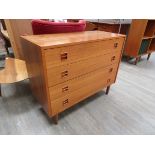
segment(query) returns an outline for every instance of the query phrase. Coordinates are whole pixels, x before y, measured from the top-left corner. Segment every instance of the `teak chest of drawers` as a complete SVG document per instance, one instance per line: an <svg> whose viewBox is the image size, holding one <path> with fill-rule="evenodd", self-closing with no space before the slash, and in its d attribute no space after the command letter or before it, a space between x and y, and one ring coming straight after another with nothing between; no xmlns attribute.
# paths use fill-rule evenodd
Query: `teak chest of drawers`
<svg viewBox="0 0 155 155"><path fill-rule="evenodd" d="M115 83L119 65L122 53L123 44L126 36L117 34L100 31L87 31L85 32L79 32L58 34L42 35L38 35L22 36L22 43L23 51L26 62L28 72L30 80L31 88L34 95L39 101L42 105L44 109L47 113L49 117L52 117L56 124L58 120L58 114L68 108L99 91L106 87L107 87L106 94L108 93L111 84Z"/></svg>

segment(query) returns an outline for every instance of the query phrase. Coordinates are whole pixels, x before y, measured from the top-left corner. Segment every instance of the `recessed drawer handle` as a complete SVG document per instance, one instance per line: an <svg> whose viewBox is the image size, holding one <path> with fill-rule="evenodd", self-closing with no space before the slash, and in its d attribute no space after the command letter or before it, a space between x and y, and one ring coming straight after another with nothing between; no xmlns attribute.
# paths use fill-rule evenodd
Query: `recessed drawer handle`
<svg viewBox="0 0 155 155"><path fill-rule="evenodd" d="M62 53L60 54L61 60L67 60L68 56L68 53L66 52L64 53Z"/></svg>
<svg viewBox="0 0 155 155"><path fill-rule="evenodd" d="M62 103L64 107L67 103L68 105L69 100L68 102L68 99L64 100Z"/></svg>
<svg viewBox="0 0 155 155"><path fill-rule="evenodd" d="M114 47L117 48L118 47L118 43L114 43Z"/></svg>
<svg viewBox="0 0 155 155"><path fill-rule="evenodd" d="M113 70L113 68L110 68L109 71L110 74Z"/></svg>
<svg viewBox="0 0 155 155"><path fill-rule="evenodd" d="M62 78L68 76L68 71L65 71L61 73L61 76Z"/></svg>
<svg viewBox="0 0 155 155"><path fill-rule="evenodd" d="M114 55L111 59L111 61L114 61L116 58Z"/></svg>
<svg viewBox="0 0 155 155"><path fill-rule="evenodd" d="M65 92L69 90L68 86L62 88L62 92Z"/></svg>
<svg viewBox="0 0 155 155"><path fill-rule="evenodd" d="M108 79L107 82L108 83L112 80L110 79Z"/></svg>

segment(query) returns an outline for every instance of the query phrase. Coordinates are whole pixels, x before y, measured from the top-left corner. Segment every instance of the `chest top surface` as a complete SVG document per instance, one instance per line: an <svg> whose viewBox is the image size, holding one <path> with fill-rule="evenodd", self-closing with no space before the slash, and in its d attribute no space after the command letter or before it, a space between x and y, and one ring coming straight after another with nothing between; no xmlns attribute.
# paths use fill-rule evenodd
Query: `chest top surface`
<svg viewBox="0 0 155 155"><path fill-rule="evenodd" d="M77 44L91 42L95 41L106 40L115 38L119 38L121 37L125 38L125 35L124 35L113 33L101 31L86 31L84 32L80 32L64 33L54 34L38 35L34 35L20 36L24 39L35 44L44 49L45 48L49 48L60 47L68 45L72 45Z"/></svg>

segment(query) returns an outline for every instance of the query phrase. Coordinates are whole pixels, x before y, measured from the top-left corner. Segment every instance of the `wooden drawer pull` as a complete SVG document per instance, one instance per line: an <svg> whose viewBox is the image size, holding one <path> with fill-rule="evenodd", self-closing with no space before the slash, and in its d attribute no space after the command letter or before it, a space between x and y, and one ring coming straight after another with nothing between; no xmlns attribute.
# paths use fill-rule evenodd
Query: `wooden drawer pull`
<svg viewBox="0 0 155 155"><path fill-rule="evenodd" d="M110 79L108 79L107 82L108 83L112 80Z"/></svg>
<svg viewBox="0 0 155 155"><path fill-rule="evenodd" d="M109 71L110 74L113 70L113 68L110 68Z"/></svg>
<svg viewBox="0 0 155 155"><path fill-rule="evenodd" d="M111 59L111 61L114 61L116 57L114 55Z"/></svg>
<svg viewBox="0 0 155 155"><path fill-rule="evenodd" d="M68 99L67 99L62 102L63 104L64 107L67 103L68 105L69 100L68 102Z"/></svg>
<svg viewBox="0 0 155 155"><path fill-rule="evenodd" d="M68 71L65 71L61 73L61 76L62 78L68 76Z"/></svg>
<svg viewBox="0 0 155 155"><path fill-rule="evenodd" d="M61 53L60 56L61 56L61 60L67 60L68 57L68 53L64 52L66 53Z"/></svg>
<svg viewBox="0 0 155 155"><path fill-rule="evenodd" d="M65 92L69 90L68 86L62 88L62 92Z"/></svg>
<svg viewBox="0 0 155 155"><path fill-rule="evenodd" d="M118 47L118 43L114 43L114 47L117 48Z"/></svg>

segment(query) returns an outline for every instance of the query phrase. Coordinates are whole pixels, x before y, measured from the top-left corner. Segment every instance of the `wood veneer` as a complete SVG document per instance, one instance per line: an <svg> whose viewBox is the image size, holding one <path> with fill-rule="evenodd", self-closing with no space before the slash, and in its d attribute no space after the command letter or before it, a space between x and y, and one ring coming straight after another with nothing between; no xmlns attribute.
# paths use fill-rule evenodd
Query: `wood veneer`
<svg viewBox="0 0 155 155"><path fill-rule="evenodd" d="M33 34L32 29L31 23L31 19L7 19L3 20L5 21L6 28L8 37L9 37L11 44L12 49L13 47L13 51L16 59L17 58L23 60L24 60L24 57L22 52L22 48L20 40L20 36L23 35L28 35Z"/></svg>
<svg viewBox="0 0 155 155"><path fill-rule="evenodd" d="M0 83L3 84L1 83L5 84L18 82L28 78L28 73L27 73L25 61L17 59L11 58L7 57L9 58L6 58L5 63L5 68L0 70Z"/></svg>
<svg viewBox="0 0 155 155"><path fill-rule="evenodd" d="M65 33L60 34L40 35L36 35L22 36L23 53L26 60L27 68L30 79L31 84L31 88L34 95L42 104L49 117L53 117L56 124L57 122L59 113L72 106L82 100L106 87L107 87L109 91L109 86L116 81L116 78L121 57L123 44L125 39L124 35L115 34L101 31L86 31L88 32Z"/></svg>
<svg viewBox="0 0 155 155"><path fill-rule="evenodd" d="M1 69L0 72L0 96L2 96L1 89L1 84L6 84L18 82L24 80L28 78L28 75L26 67L25 61L17 59L7 57L5 61L5 68Z"/></svg>

